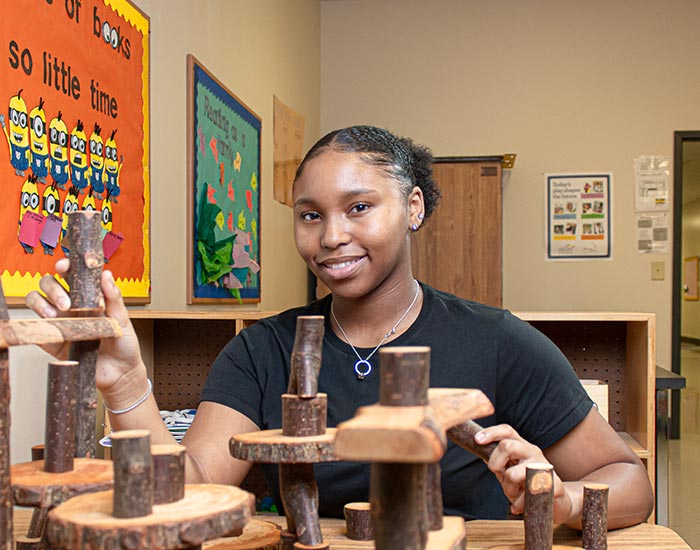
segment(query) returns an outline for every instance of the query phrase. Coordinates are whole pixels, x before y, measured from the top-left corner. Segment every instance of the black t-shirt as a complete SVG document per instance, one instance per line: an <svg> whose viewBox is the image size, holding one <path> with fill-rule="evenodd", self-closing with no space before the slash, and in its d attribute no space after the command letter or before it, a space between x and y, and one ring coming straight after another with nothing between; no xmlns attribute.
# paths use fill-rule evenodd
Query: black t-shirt
<svg viewBox="0 0 700 550"><path fill-rule="evenodd" d="M407 331L385 346L431 346L430 386L440 388L479 388L493 402L495 415L477 420L482 426L509 423L528 441L544 449L556 442L583 420L593 405L564 355L548 338L507 311L462 299L421 284L424 294L422 309L417 319ZM359 381L353 369L357 358L350 346L335 335L328 322L331 299L329 295L304 307L293 309L260 321L243 331L229 342L215 360L200 400L220 403L241 412L264 430L281 428L281 396L287 389L297 316L303 315L323 315L327 318L318 391L328 393L328 426L332 427L354 416L357 407L378 403L380 374L377 353L371 358L372 374ZM468 519L500 519L506 516L508 504L499 483L483 462L470 453L450 443L441 463L445 514L462 516ZM342 517L344 504L355 501L368 501L369 466L363 463L335 462L314 465L320 495L319 514L323 517ZM263 466L267 480L279 504L277 465ZM357 351L364 358L373 350L361 348Z"/></svg>

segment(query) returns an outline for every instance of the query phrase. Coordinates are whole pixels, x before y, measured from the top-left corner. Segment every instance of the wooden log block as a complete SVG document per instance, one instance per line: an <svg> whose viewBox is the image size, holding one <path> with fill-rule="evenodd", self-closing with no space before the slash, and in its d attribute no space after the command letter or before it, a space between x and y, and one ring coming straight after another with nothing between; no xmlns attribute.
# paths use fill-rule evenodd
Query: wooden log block
<svg viewBox="0 0 700 550"><path fill-rule="evenodd" d="M45 439L45 455L44 468L46 472L59 473L73 470L73 466L75 451L75 435L78 382L78 371L79 363L75 361L53 361L48 363Z"/></svg>
<svg viewBox="0 0 700 550"><path fill-rule="evenodd" d="M436 423L429 407L419 406L391 406L373 405L366 407L360 407L357 411L355 417L338 425L338 433L335 444L336 454L340 460L416 463L428 463L437 462L443 456L447 443L445 432Z"/></svg>
<svg viewBox="0 0 700 550"><path fill-rule="evenodd" d="M153 473L154 485L153 490L154 500L154 504L164 504L176 501L184 498L185 476L185 447L175 444L168 445L151 445L151 454L153 462Z"/></svg>
<svg viewBox="0 0 700 550"><path fill-rule="evenodd" d="M294 345L290 359L291 363L291 370L287 393L297 395L303 398L312 398L316 396L318 388L318 377L320 372L322 357L322 348L325 326L325 318L321 316L299 316L297 320Z"/></svg>
<svg viewBox="0 0 700 550"><path fill-rule="evenodd" d="M424 498L420 498L420 489L425 487L425 480L427 465L423 464L372 463L370 481L370 500L376 550L423 550L426 544L428 531L424 515Z"/></svg>
<svg viewBox="0 0 700 550"><path fill-rule="evenodd" d="M496 442L484 445L480 445L475 441L474 437L482 428L479 424L471 420L469 420L447 430L447 437L461 447L469 451L487 463L491 455L498 445Z"/></svg>
<svg viewBox="0 0 700 550"><path fill-rule="evenodd" d="M66 280L69 286L72 308L99 308L104 309L104 299L101 288L100 279L104 261L101 238L100 211L76 211L68 215L67 231L66 235L70 249L70 267L66 275Z"/></svg>
<svg viewBox="0 0 700 550"><path fill-rule="evenodd" d="M443 517L444 513L441 482L441 468L439 462L428 464L426 475L426 498L428 529L432 531L443 529Z"/></svg>
<svg viewBox="0 0 700 550"><path fill-rule="evenodd" d="M44 460L45 448L45 444L38 444L31 447L31 460L33 461L40 460Z"/></svg>
<svg viewBox="0 0 700 550"><path fill-rule="evenodd" d="M480 389L429 388L428 393L429 404L433 411L434 416L439 425L445 430L471 419L484 417L493 414L494 410L492 403Z"/></svg>
<svg viewBox="0 0 700 550"><path fill-rule="evenodd" d="M116 320L111 318L96 318L79 317L75 318L39 319L14 320L10 322L0 321L0 349L18 345L26 345L35 344L39 345L72 341L80 341L120 336L122 333L121 328Z"/></svg>
<svg viewBox="0 0 700 550"><path fill-rule="evenodd" d="M18 536L15 542L15 550L42 550L42 537Z"/></svg>
<svg viewBox="0 0 700 550"><path fill-rule="evenodd" d="M288 394L282 394L282 431L283 435L293 437L303 437L323 435L326 431L327 419L327 394L323 393L319 393L314 398L303 398L296 395Z"/></svg>
<svg viewBox="0 0 700 550"><path fill-rule="evenodd" d="M48 508L34 508L27 532L27 538L35 538L40 537L43 535L48 517Z"/></svg>
<svg viewBox="0 0 700 550"><path fill-rule="evenodd" d="M11 396L9 378L9 354L7 349L0 349L0 550L11 550L13 542L12 524L13 520L13 506L10 476L11 467L10 462L10 406ZM4 304L4 294L0 306L0 315L2 315L2 304Z"/></svg>
<svg viewBox="0 0 700 550"><path fill-rule="evenodd" d="M289 464L281 463L279 467L279 473L280 493L287 518L291 517L299 543L307 546L320 548L323 543L318 513L318 490L313 471L313 464Z"/></svg>
<svg viewBox="0 0 700 550"><path fill-rule="evenodd" d="M394 406L421 406L428 405L428 391L430 351L430 347L392 347L379 349L380 363L380 395L379 404L389 407Z"/></svg>
<svg viewBox="0 0 700 550"><path fill-rule="evenodd" d="M288 520L288 529L281 531L280 540L280 550L294 550L294 546L298 539L296 532L296 528L292 531L289 530L289 517Z"/></svg>
<svg viewBox="0 0 700 550"><path fill-rule="evenodd" d="M553 465L545 463L530 463L526 467L524 523L525 535L525 550L551 550L553 543L553 492L554 486Z"/></svg>
<svg viewBox="0 0 700 550"><path fill-rule="evenodd" d="M338 460L334 451L334 444L337 428L327 428L324 435L303 438L284 436L281 429L260 431L237 435L232 437L229 442L229 448L233 457L252 462L267 463L307 463L330 462Z"/></svg>
<svg viewBox="0 0 700 550"><path fill-rule="evenodd" d="M133 518L145 516L151 514L153 506L153 464L150 451L150 433L146 430L126 430L111 433L111 437L114 466L114 498L113 515L118 518Z"/></svg>
<svg viewBox="0 0 700 550"><path fill-rule="evenodd" d="M280 527L272 522L257 519L253 519L246 524L241 535L237 537L220 538L206 542L202 546L204 550L279 550L280 538Z"/></svg>
<svg viewBox="0 0 700 550"><path fill-rule="evenodd" d="M53 473L45 472L43 461L36 461L14 464L11 468L11 477L12 497L16 505L23 506L51 508L73 497L81 494L111 489L113 485L113 465L111 461L97 459L75 458L73 470L61 473Z"/></svg>
<svg viewBox="0 0 700 550"><path fill-rule="evenodd" d="M370 502L355 502L344 505L344 515L346 523L347 533L347 537L352 540L360 540L365 541L373 539L373 528L370 507Z"/></svg>
<svg viewBox="0 0 700 550"><path fill-rule="evenodd" d="M208 540L224 537L240 535L245 525L254 513L255 499L253 495L233 486L209 484L187 484L185 491L185 497L179 501L154 507L152 514L137 518L116 518L113 514L113 490L79 496L68 501L50 511L47 531L53 548L71 550L78 548L89 548L93 550L142 549L166 548L175 550L195 547Z"/></svg>
<svg viewBox="0 0 700 550"><path fill-rule="evenodd" d="M608 500L609 486L604 484L592 483L586 483L584 486L582 513L582 548L586 550L607 550L607 528Z"/></svg>

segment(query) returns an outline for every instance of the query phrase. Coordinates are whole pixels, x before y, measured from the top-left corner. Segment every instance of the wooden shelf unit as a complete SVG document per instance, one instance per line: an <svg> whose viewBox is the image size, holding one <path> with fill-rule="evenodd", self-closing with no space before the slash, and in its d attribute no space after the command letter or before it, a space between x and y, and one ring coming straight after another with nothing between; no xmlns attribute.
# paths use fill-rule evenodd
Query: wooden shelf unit
<svg viewBox="0 0 700 550"><path fill-rule="evenodd" d="M555 342L570 361L580 378L601 380L609 385L609 421L645 464L653 488L655 479L655 394L655 314L641 313L573 312L514 312L518 317L529 322ZM140 340L145 361L153 379L156 398L162 409L196 408L201 389L211 364L228 340L247 326L275 313L252 311L167 311L131 310L130 314Z"/></svg>

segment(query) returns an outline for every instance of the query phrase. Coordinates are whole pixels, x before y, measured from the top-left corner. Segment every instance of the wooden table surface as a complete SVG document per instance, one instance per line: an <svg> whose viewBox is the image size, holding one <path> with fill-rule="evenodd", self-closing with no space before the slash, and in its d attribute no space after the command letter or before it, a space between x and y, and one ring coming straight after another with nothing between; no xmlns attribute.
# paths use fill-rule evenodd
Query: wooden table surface
<svg viewBox="0 0 700 550"><path fill-rule="evenodd" d="M671 529L658 525L644 523L633 527L612 531L608 535L608 550L637 550L641 548L648 550L691 550L690 546L677 534ZM497 548L517 550L523 548L523 521L495 521L479 520L466 523L467 539L467 550L484 550ZM352 541L345 536L345 524L344 520L328 519L321 519L321 525L325 540L330 544L330 550L353 550L370 549L374 547L372 542ZM555 529L555 544L563 548L581 548L580 532L561 526ZM14 514L15 535L25 535L31 516L31 509L16 508ZM255 516L282 526L286 524L283 516Z"/></svg>

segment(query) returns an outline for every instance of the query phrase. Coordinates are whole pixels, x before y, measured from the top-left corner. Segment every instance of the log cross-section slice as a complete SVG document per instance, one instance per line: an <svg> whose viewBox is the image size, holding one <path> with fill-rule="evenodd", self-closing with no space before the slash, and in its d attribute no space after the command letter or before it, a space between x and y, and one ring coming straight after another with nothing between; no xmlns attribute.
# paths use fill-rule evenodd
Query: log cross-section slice
<svg viewBox="0 0 700 550"><path fill-rule="evenodd" d="M14 464L11 468L11 479L13 499L16 505L23 506L51 508L77 495L110 489L113 484L113 465L111 461L99 459L75 458L72 471L57 473L44 472L44 461L37 461Z"/></svg>
<svg viewBox="0 0 700 550"><path fill-rule="evenodd" d="M281 429L246 433L233 436L230 440L229 447L233 457L252 462L265 463L309 463L330 462L338 460L334 452L334 441L337 429L328 427L325 434L318 436L300 437L284 436Z"/></svg>
<svg viewBox="0 0 700 550"><path fill-rule="evenodd" d="M165 548L174 550L195 547L208 540L229 536L240 535L245 525L254 513L255 496L234 486L207 484L186 485L184 498L175 502L154 506L150 515L134 518L115 518L112 514L112 491L108 491L79 496L55 508L49 513L48 534L51 544L58 549L90 548L94 550L143 550L157 548Z"/></svg>

